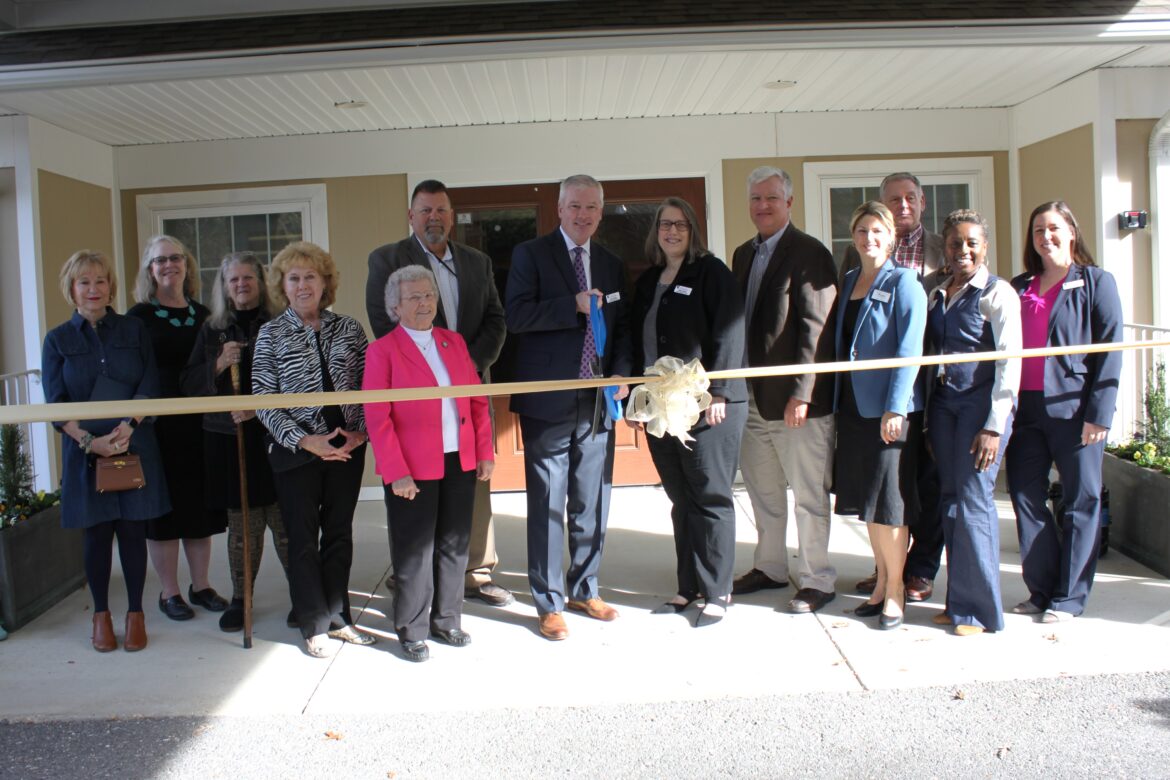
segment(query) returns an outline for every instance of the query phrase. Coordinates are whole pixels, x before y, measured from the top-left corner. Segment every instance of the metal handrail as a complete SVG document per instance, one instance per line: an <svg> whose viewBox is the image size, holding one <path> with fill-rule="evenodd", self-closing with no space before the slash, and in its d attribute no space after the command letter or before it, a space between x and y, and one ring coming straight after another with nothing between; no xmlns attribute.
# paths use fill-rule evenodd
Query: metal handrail
<svg viewBox="0 0 1170 780"><path fill-rule="evenodd" d="M1142 431L1146 418L1144 403L1148 372L1160 361L1166 361L1169 356L1164 348L1123 351L1123 366L1114 421L1109 438L1112 443L1126 442ZM1170 328L1141 323L1123 323L1124 340L1156 339L1170 333Z"/></svg>

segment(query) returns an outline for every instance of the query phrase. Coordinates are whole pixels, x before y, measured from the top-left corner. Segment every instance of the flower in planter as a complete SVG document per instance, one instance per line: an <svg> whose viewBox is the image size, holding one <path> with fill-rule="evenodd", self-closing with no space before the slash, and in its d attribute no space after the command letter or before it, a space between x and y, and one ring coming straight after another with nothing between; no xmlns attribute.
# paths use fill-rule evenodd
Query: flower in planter
<svg viewBox="0 0 1170 780"><path fill-rule="evenodd" d="M33 491L34 476L28 456L25 450L23 433L17 425L6 424L0 427L0 529L9 527L26 520L31 516L58 503L60 498L59 491Z"/></svg>

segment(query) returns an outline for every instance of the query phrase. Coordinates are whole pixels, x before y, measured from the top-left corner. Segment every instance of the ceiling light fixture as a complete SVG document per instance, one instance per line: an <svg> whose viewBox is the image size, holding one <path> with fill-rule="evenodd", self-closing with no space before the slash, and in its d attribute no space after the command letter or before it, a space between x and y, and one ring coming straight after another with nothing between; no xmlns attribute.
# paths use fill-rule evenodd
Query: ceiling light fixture
<svg viewBox="0 0 1170 780"><path fill-rule="evenodd" d="M776 80L767 82L763 85L765 89L778 90L783 90L792 88L797 85L797 81L787 80Z"/></svg>
<svg viewBox="0 0 1170 780"><path fill-rule="evenodd" d="M349 99L345 100L335 101L333 104L335 108L344 110L353 109L359 109L364 108L368 105L368 101L357 99Z"/></svg>

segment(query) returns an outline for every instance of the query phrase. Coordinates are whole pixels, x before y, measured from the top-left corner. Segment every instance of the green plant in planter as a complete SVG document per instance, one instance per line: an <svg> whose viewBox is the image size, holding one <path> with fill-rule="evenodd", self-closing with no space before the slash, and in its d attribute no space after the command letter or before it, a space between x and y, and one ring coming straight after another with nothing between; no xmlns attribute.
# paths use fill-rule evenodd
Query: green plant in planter
<svg viewBox="0 0 1170 780"><path fill-rule="evenodd" d="M1142 466L1170 474L1170 407L1167 397L1165 361L1159 360L1147 373L1145 400L1146 421L1133 440L1123 444L1109 447L1107 451L1121 458L1131 460Z"/></svg>
<svg viewBox="0 0 1170 780"><path fill-rule="evenodd" d="M29 457L26 451L23 433L16 424L5 424L0 427L0 529L12 526L41 511L57 504L60 496L59 492L33 491L34 475Z"/></svg>

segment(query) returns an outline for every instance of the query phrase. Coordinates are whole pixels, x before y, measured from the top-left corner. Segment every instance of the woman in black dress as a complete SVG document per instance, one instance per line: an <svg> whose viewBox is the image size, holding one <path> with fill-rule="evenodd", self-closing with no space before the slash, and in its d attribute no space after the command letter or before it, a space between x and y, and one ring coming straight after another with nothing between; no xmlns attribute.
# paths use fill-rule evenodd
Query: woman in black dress
<svg viewBox="0 0 1170 780"><path fill-rule="evenodd" d="M171 498L172 512L148 523L146 536L151 560L162 586L159 601L160 610L172 620L186 620L194 617L194 611L183 599L178 580L178 561L181 539L192 581L187 594L193 603L220 613L229 605L209 584L208 575L212 547L210 537L226 530L226 513L206 509L203 494L203 439L200 414L159 416L156 426L166 481ZM127 312L146 323L154 350L160 382L160 398L180 398L180 375L192 351L199 329L210 312L195 299L198 293L198 270L194 259L179 240L167 236L156 236L147 241L135 287L136 305Z"/></svg>
<svg viewBox="0 0 1170 780"><path fill-rule="evenodd" d="M236 436L238 429L243 430L249 510L247 533L249 541L251 580L254 584L261 562L265 529L269 528L280 563L288 576L288 542L277 501L272 472L265 452L264 429L253 410L203 414L205 501L209 509L228 511L228 557L233 589L230 607L219 617L221 631L239 631L244 625L244 520L241 504L239 458ZM251 394L251 349L261 326L271 318L263 266L253 252L237 252L225 255L215 278L211 300L211 314L203 325L182 376L182 389L187 396ZM239 390L233 389L232 369L238 366Z"/></svg>

